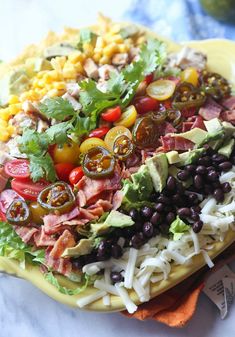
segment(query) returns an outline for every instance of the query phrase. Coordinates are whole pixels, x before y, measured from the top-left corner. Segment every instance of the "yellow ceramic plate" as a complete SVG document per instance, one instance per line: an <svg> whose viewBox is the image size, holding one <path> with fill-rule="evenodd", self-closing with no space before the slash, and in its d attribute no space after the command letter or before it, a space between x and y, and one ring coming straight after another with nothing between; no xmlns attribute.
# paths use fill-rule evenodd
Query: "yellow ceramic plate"
<svg viewBox="0 0 235 337"><path fill-rule="evenodd" d="M187 45L205 53L208 57L208 68L212 71L218 72L225 77L235 86L235 43L227 40L214 40L194 41L188 42L178 45L168 40L161 38L167 42L169 51L178 51L183 45ZM25 269L21 269L18 262L7 258L0 257L0 271L17 276L29 281L40 289L49 296L55 300L70 306L77 307L76 300L98 290L91 287L87 289L80 295L69 296L61 294L54 286L47 282L38 267L27 265ZM151 284L151 298L155 297L160 294L179 283L198 270L205 265L204 258L200 255L193 258L192 264L185 266L173 266L171 272L167 281L162 281L156 284ZM12 66L16 66L23 63L26 58L41 55L43 48L60 41L69 40L73 40L78 31L69 29L60 37L53 33L49 33L47 39L39 46L30 46L15 60L8 66L0 67L0 75L7 72ZM102 300L99 300L84 308L88 310L111 312L114 311L120 311L125 309L119 297L111 296L111 305L108 310L103 304ZM226 236L224 242L219 242L215 245L213 250L209 252L210 257L213 259L235 241L235 232L229 231ZM69 287L74 287L73 283L61 277L60 280L62 285ZM139 303L136 293L131 290L130 295L133 301L137 304ZM139 27L149 35L156 36L154 33L143 27Z"/></svg>

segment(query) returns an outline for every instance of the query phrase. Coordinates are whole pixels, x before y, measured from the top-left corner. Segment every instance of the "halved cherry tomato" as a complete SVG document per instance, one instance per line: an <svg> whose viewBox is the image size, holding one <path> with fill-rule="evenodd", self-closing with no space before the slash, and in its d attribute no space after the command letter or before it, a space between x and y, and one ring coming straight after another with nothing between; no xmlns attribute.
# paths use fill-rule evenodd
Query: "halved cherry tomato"
<svg viewBox="0 0 235 337"><path fill-rule="evenodd" d="M134 106L135 106L138 113L139 114L144 114L151 111L157 110L158 106L159 108L159 103L157 100L150 97L144 96L139 96L141 97L136 97L134 101Z"/></svg>
<svg viewBox="0 0 235 337"><path fill-rule="evenodd" d="M136 109L134 105L131 105L123 112L120 118L114 124L114 125L119 126L124 126L128 128L130 128L133 124L134 126L135 121L137 117L137 113Z"/></svg>
<svg viewBox="0 0 235 337"><path fill-rule="evenodd" d="M121 126L116 126L110 129L108 133L106 135L104 140L106 144L106 146L112 153L113 149L114 142L116 139L116 138L122 135L126 135L127 136L131 139L132 139L132 135L130 130L129 129L125 127L120 125Z"/></svg>
<svg viewBox="0 0 235 337"><path fill-rule="evenodd" d="M21 198L21 196L15 191L11 189L6 189L0 193L0 211L4 214L5 214L7 209L13 201L17 199L17 200Z"/></svg>
<svg viewBox="0 0 235 337"><path fill-rule="evenodd" d="M175 90L176 85L174 81L169 80L165 79L162 79L155 81L150 84L149 85L146 90L147 94L151 97L157 100L161 100L159 101L165 100L171 97L173 94Z"/></svg>
<svg viewBox="0 0 235 337"><path fill-rule="evenodd" d="M72 141L69 142L62 145L56 145L53 151L53 155L52 156L56 164L59 163L67 163L76 164L79 160L80 151L79 150L79 145L76 143Z"/></svg>
<svg viewBox="0 0 235 337"><path fill-rule="evenodd" d="M60 163L55 165L55 169L57 174L57 178L58 176L59 180L66 181L66 182L69 181L69 177L70 173L75 167L76 166L70 163Z"/></svg>
<svg viewBox="0 0 235 337"><path fill-rule="evenodd" d="M80 151L81 153L85 153L89 151L92 148L99 146L106 147L106 146L105 142L101 139L96 137L91 137L93 138L88 138L81 143L80 147Z"/></svg>
<svg viewBox="0 0 235 337"><path fill-rule="evenodd" d="M106 111L101 114L101 117L106 121L110 122L114 122L118 120L120 118L121 114L121 110L120 106L115 106L117 107L107 109Z"/></svg>
<svg viewBox="0 0 235 337"><path fill-rule="evenodd" d="M89 138L94 137L99 138L103 138L107 133L110 129L109 127L104 126L99 128L98 128L91 131L88 136Z"/></svg>
<svg viewBox="0 0 235 337"><path fill-rule="evenodd" d="M155 74L151 73L147 75L146 74L144 81L147 83L145 84L150 84L153 80L154 79L154 75Z"/></svg>
<svg viewBox="0 0 235 337"><path fill-rule="evenodd" d="M189 67L182 71L182 72L180 76L183 83L184 82L185 82L193 84L195 86L199 85L198 84L199 75L197 69L193 67Z"/></svg>
<svg viewBox="0 0 235 337"><path fill-rule="evenodd" d="M72 185L73 185L77 184L84 175L84 174L83 170L81 166L74 168L71 172L69 176L69 180Z"/></svg>
<svg viewBox="0 0 235 337"><path fill-rule="evenodd" d="M30 176L29 163L27 160L23 159L14 159L14 160L7 162L4 166L5 173L11 177L21 179L25 179L29 177Z"/></svg>
<svg viewBox="0 0 235 337"><path fill-rule="evenodd" d="M11 186L14 191L27 200L29 200L36 201L39 194L45 187L49 185L49 183L42 180L43 181L34 182L30 179L29 178L26 180L21 180L14 178L11 182Z"/></svg>

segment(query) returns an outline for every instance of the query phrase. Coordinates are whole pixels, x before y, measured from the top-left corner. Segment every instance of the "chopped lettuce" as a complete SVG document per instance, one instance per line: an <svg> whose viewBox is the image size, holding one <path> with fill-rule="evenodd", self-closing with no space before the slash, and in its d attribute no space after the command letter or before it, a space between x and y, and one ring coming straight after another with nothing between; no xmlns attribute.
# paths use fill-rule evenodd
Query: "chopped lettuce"
<svg viewBox="0 0 235 337"><path fill-rule="evenodd" d="M173 234L173 239L175 240L179 240L185 232L187 232L190 228L190 226L186 224L177 216L177 218L172 222L170 227L169 232Z"/></svg>

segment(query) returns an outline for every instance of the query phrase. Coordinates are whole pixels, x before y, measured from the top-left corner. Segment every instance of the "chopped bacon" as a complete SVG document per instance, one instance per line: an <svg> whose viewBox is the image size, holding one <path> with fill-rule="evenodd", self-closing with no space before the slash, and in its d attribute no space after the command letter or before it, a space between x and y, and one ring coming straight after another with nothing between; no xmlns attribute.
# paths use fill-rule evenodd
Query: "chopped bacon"
<svg viewBox="0 0 235 337"><path fill-rule="evenodd" d="M175 136L167 135L161 137L161 141L163 146L164 152L166 152L172 150L178 150L187 151L185 150L193 149L194 145L194 143L189 140L179 136Z"/></svg>
<svg viewBox="0 0 235 337"><path fill-rule="evenodd" d="M57 259L61 257L66 248L74 247L76 244L74 237L69 230L65 230L62 234L58 239L54 245L50 253L50 256L55 259Z"/></svg>
<svg viewBox="0 0 235 337"><path fill-rule="evenodd" d="M203 119L201 116L194 116L190 118L189 119L187 122L183 122L182 125L182 132L186 132L189 131L194 128L199 128L205 130L206 130Z"/></svg>
<svg viewBox="0 0 235 337"><path fill-rule="evenodd" d="M221 118L225 121L229 122L233 124L235 124L235 108L234 110L230 110L224 111L221 113Z"/></svg>
<svg viewBox="0 0 235 337"><path fill-rule="evenodd" d="M86 197L85 193L81 190L79 190L76 197L77 205L81 207L84 207L86 204Z"/></svg>
<svg viewBox="0 0 235 337"><path fill-rule="evenodd" d="M46 254L45 259L47 267L48 267L57 272L61 274L66 275L68 276L72 271L72 263L71 263L69 258L56 258L58 259L53 258L50 254L51 250L51 247L48 247L46 251Z"/></svg>
<svg viewBox="0 0 235 337"><path fill-rule="evenodd" d="M43 221L44 221L45 231L46 234L53 234L61 230L61 223L76 218L79 214L79 210L76 206L71 212L61 215L47 214L49 215L44 216Z"/></svg>
<svg viewBox="0 0 235 337"><path fill-rule="evenodd" d="M190 122L186 121L188 122L183 122L182 125L182 132L186 132L191 130L194 123L192 122Z"/></svg>
<svg viewBox="0 0 235 337"><path fill-rule="evenodd" d="M108 211L112 209L113 207L113 206L111 202L107 200L99 199L96 203L88 208L87 211L89 211L92 215L100 217L103 213Z"/></svg>
<svg viewBox="0 0 235 337"><path fill-rule="evenodd" d="M158 128L159 135L163 136L167 134L176 132L176 130L171 123L167 122L163 122L165 123L160 124Z"/></svg>
<svg viewBox="0 0 235 337"><path fill-rule="evenodd" d="M233 96L227 99L222 102L223 106L224 106L228 109L231 110L235 109L235 96Z"/></svg>
<svg viewBox="0 0 235 337"><path fill-rule="evenodd" d="M9 177L5 172L4 168L2 167L0 167L0 192L3 191L6 186L6 185L8 181Z"/></svg>
<svg viewBox="0 0 235 337"><path fill-rule="evenodd" d="M14 227L15 232L19 235L23 242L28 243L38 231L38 229L33 227L20 226L16 225Z"/></svg>
<svg viewBox="0 0 235 337"><path fill-rule="evenodd" d="M44 226L41 226L39 230L34 235L34 242L37 247L41 247L52 246L54 245L56 241L54 237L45 233L45 229Z"/></svg>
<svg viewBox="0 0 235 337"><path fill-rule="evenodd" d="M204 105L204 106L199 109L199 115L201 115L202 116L204 120L210 120L214 118L219 118L222 110L222 106L220 105L211 98L209 98Z"/></svg>
<svg viewBox="0 0 235 337"><path fill-rule="evenodd" d="M116 210L120 207L123 199L123 194L121 190L117 190L119 191L116 191L113 197L112 203L113 205L113 209Z"/></svg>

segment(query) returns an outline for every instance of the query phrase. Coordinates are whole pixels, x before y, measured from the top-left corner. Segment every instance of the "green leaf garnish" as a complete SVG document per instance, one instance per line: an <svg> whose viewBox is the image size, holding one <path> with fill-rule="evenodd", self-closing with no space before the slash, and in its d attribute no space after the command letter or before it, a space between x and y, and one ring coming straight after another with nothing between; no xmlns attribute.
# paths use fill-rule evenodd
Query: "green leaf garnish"
<svg viewBox="0 0 235 337"><path fill-rule="evenodd" d="M61 97L57 97L55 98L47 98L44 102L39 104L39 110L48 118L53 118L58 121L64 121L65 119L70 117L70 118L74 116L76 112L70 102L66 100Z"/></svg>

